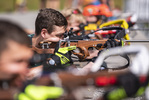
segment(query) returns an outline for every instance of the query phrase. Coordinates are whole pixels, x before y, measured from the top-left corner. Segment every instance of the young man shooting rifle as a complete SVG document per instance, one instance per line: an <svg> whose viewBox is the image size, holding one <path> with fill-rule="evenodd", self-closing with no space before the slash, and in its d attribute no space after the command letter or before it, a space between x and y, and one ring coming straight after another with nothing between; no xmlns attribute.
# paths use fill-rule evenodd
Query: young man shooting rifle
<svg viewBox="0 0 149 100"><path fill-rule="evenodd" d="M67 21L65 17L59 12L53 9L47 8L43 9L41 9L37 16L35 24L35 35L31 35L32 45L33 48L36 48L35 51L39 52L38 48L39 49L46 47L44 46L41 47L40 43L48 41L48 44L50 44L49 48L57 48L55 54L48 53L50 56L50 62L49 60L50 65L57 65L61 67L61 65L69 64L72 63L71 56L71 52L70 54L69 50L61 50L66 52L64 53L60 52L58 46L55 45L59 40L63 38L65 32L67 27ZM42 53L45 53L46 51L44 52L44 49L41 50L43 51ZM112 43L109 45L113 45ZM72 48L71 50L73 50ZM54 68L53 66L52 68Z"/></svg>
<svg viewBox="0 0 149 100"><path fill-rule="evenodd" d="M36 86L27 82L26 79L26 77L29 71L29 62L33 54L32 49L31 51L29 39L26 34L26 33L23 29L16 25L10 22L6 21L0 20L0 95L0 100L15 100L13 99L20 100L44 100L57 98L62 95L63 91L62 88L57 87L41 86ZM24 87L24 83L29 83L25 86ZM26 90L24 94L23 91L23 90ZM21 92L19 91L22 90ZM28 90L29 88L29 92ZM35 92L35 96L34 94Z"/></svg>
<svg viewBox="0 0 149 100"><path fill-rule="evenodd" d="M26 80L25 78L29 70L28 71L29 60L32 56L32 51L29 46L29 39L23 29L16 25L7 21L0 20L0 95L1 93L0 98L2 100L12 100L14 95L14 93L16 93L21 86L22 88L22 83Z"/></svg>
<svg viewBox="0 0 149 100"><path fill-rule="evenodd" d="M67 27L67 21L63 15L60 12L50 8L44 8L46 9L41 9L36 18L35 25L35 35L30 35L32 43L32 47L33 49L36 48L35 50L37 53L39 48L40 49L43 47L39 44L42 42L48 41L48 42L50 45L50 49L53 49L53 50L51 53L49 53L48 52L49 56L50 60L51 60L49 64L50 66L53 65L59 65L59 66L67 64L72 62L71 57L70 59L71 54L70 54L69 50L65 53L58 52L59 49L57 44L56 46L56 44L59 40L63 38L65 32ZM51 54L54 50L56 47L57 49L53 55ZM46 53L43 49L43 52L41 53Z"/></svg>

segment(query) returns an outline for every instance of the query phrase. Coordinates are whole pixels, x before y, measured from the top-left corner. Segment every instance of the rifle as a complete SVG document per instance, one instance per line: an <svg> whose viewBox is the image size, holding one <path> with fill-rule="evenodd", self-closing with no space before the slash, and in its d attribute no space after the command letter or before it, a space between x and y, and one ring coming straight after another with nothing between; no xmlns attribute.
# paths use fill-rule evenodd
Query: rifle
<svg viewBox="0 0 149 100"><path fill-rule="evenodd" d="M126 74L127 76L128 71L113 72L101 71L100 72L90 73L89 73L86 75L76 75L72 73L68 72L60 72L51 74L47 76L48 75L43 76L36 81L35 84L40 85L54 85L59 87L63 87L69 90L72 90L78 88L76 87L85 86L91 86L91 85L99 87L105 87L109 86L118 85L117 80L117 76L122 74ZM138 77L142 83L144 82L147 77L148 76L138 76ZM107 83L105 83L104 84L103 79L106 79ZM61 81L61 83L58 82Z"/></svg>
<svg viewBox="0 0 149 100"><path fill-rule="evenodd" d="M60 49L62 47L72 46L76 46L78 51L76 52L77 51L72 51L73 54L78 56L80 61L82 61L86 59L87 56L88 58L89 54L88 49L91 47L93 47L97 49L98 50L102 50L102 49L107 47L107 45L105 45L105 44L107 40L107 39L102 40L94 39L83 39L83 37L82 37L78 39L77 40L78 36L74 36L71 28L70 30L64 39L65 40L61 40L59 41L59 45ZM120 40L117 39L120 39L125 36L125 29L124 29L120 27L104 27L101 29L99 29L91 33L89 34L91 34L97 31L102 30L111 30L115 29L119 31L115 36L114 39L118 42L120 43L117 45L122 45Z"/></svg>
<svg viewBox="0 0 149 100"><path fill-rule="evenodd" d="M88 58L89 54L88 49L91 47L93 47L97 49L97 50L101 50L107 46L103 44L105 44L107 40L108 39L102 40L98 40L94 39L96 40L70 40L68 41L64 40L60 40L59 45L60 43L59 47L65 47L72 46L76 46L78 51L76 52L77 51L72 51L73 54L78 56L80 61L82 61L86 59L87 56ZM33 50L40 54L47 53L54 54L54 48L50 48L42 49L36 47L32 47L32 51ZM119 40L115 40L119 42L121 41Z"/></svg>
<svg viewBox="0 0 149 100"><path fill-rule="evenodd" d="M76 46L78 51L74 50L76 51L72 51L73 54L78 56L79 60L82 61L86 59L87 56L88 58L89 54L88 49L91 47L93 47L97 49L97 50L101 50L106 47L107 47L107 45L103 45L106 43L107 39L102 40L94 39L88 39L84 38L86 39L83 38L88 36L83 35L85 36L82 35L81 37L79 36L74 36L71 28L68 33L65 33L64 37L65 36L64 40L60 40L59 43L59 47L62 48L60 47ZM39 44L42 48L43 49L39 49L35 47L33 47L33 50L37 51L37 53L52 53L53 55L54 51L54 47L53 49L52 47L56 46L54 45L50 42L40 42L40 44ZM124 29L120 27L104 27L104 28L97 30L94 32L101 30L109 30L116 29L120 31L120 32L116 34L115 39L115 40L120 43L117 45L121 45L121 41L117 39L121 39L125 34L125 29Z"/></svg>
<svg viewBox="0 0 149 100"><path fill-rule="evenodd" d="M69 39L72 40L79 40L90 39L91 37L95 37L95 35L101 35L103 37L107 36L106 37L106 38L115 39L119 39L123 38L126 34L126 32L122 32L120 31L125 31L125 29L121 27L115 26L111 26L113 27L105 27L98 29L95 30L87 34L83 34L78 36L73 34L75 33L71 31L74 29L72 28L67 32L64 34L65 38L68 36L69 36ZM117 34L122 35L120 38L117 38L116 34L117 36Z"/></svg>
<svg viewBox="0 0 149 100"><path fill-rule="evenodd" d="M78 38L76 39L80 40L80 39L83 35L84 40L85 38L90 39L91 37L95 37L96 36L100 39L107 38L111 38L111 35L113 37L117 32L118 34L117 29L117 28L113 26L110 28L109 29L109 25L117 24L115 25L120 24L121 24L121 27L120 26L116 26L121 28L128 29L128 25L126 21L124 20L117 20L115 21L110 21L106 23L101 25L99 29L99 27L96 26L98 25L93 24L89 24L89 27L88 24L83 24L82 22L79 26L80 30L82 34L78 36ZM108 29L104 30L100 30L104 27L107 27L108 25L109 31ZM70 38L73 37L74 32L71 33L73 33L71 36Z"/></svg>
<svg viewBox="0 0 149 100"><path fill-rule="evenodd" d="M132 28L128 30L133 31L149 31L149 29L147 28L141 28L143 29L139 28L135 29Z"/></svg>
<svg viewBox="0 0 149 100"><path fill-rule="evenodd" d="M112 26L110 25L114 26L112 25L120 26L125 29L128 29L129 27L128 22L127 24L126 20L122 19L118 19L118 20L111 21L104 23L103 24L98 27L100 28L107 27L108 26ZM128 34L125 34L124 39L129 40L130 38Z"/></svg>
<svg viewBox="0 0 149 100"><path fill-rule="evenodd" d="M0 100L14 100L14 94L15 96L17 92L18 94L19 89L18 91L16 88L12 88L8 89L3 89L5 90L0 89L0 95L1 93L0 98Z"/></svg>
<svg viewBox="0 0 149 100"><path fill-rule="evenodd" d="M32 46L32 50L38 53L39 54L45 54L43 53L50 54L54 54L55 46L56 48L56 43L54 42L50 43L52 42L40 42L38 45L38 47Z"/></svg>

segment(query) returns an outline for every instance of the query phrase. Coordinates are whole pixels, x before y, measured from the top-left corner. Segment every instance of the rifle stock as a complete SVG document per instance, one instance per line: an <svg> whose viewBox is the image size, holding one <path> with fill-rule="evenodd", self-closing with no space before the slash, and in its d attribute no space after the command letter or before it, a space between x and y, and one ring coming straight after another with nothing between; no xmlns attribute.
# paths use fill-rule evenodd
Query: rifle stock
<svg viewBox="0 0 149 100"><path fill-rule="evenodd" d="M33 46L32 45L32 50L40 54L45 54L43 53L50 54L54 54L54 51L56 46L56 42L52 42L44 41L45 42L40 42L37 47Z"/></svg>
<svg viewBox="0 0 149 100"><path fill-rule="evenodd" d="M60 47L75 46L76 46L79 51L79 52L72 51L73 54L78 56L80 61L87 59L85 58L89 56L89 51L87 50L91 47L93 47L97 49L97 50L101 50L107 46L103 45L106 43L107 39L103 40L72 40L64 41L60 41ZM119 40L115 39L116 41L121 42Z"/></svg>
<svg viewBox="0 0 149 100"><path fill-rule="evenodd" d="M40 54L48 53L53 54L55 49L53 48L46 49L38 48L34 46L32 46L32 50Z"/></svg>

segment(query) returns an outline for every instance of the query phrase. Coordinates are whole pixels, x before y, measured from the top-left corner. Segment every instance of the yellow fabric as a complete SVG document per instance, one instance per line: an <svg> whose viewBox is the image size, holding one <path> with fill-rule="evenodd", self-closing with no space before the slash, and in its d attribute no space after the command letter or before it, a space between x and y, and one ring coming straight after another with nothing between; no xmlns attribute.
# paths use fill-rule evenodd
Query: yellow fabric
<svg viewBox="0 0 149 100"><path fill-rule="evenodd" d="M88 26L85 26L84 29L87 30L96 30L97 29L97 25L95 24L88 24Z"/></svg>
<svg viewBox="0 0 149 100"><path fill-rule="evenodd" d="M60 59L62 65L67 63L68 61L69 63L69 59L63 55L59 54L60 53L55 53L55 55L57 55Z"/></svg>
<svg viewBox="0 0 149 100"><path fill-rule="evenodd" d="M25 93L21 93L19 94L17 99L20 100L32 100L32 99L28 97Z"/></svg>
<svg viewBox="0 0 149 100"><path fill-rule="evenodd" d="M63 89L58 87L43 86L28 85L25 89L25 93L21 93L18 95L18 99L21 100L33 100L31 99L38 100L46 100L51 98L52 99L59 98L63 93Z"/></svg>
<svg viewBox="0 0 149 100"><path fill-rule="evenodd" d="M127 97L127 95L124 89L122 88L118 88L120 89L117 89L113 91L108 94L108 99L111 100L120 100L124 98L125 97Z"/></svg>
<svg viewBox="0 0 149 100"><path fill-rule="evenodd" d="M69 51L77 49L76 48L76 46L70 46L68 47L60 48L59 47L58 52L65 54Z"/></svg>
<svg viewBox="0 0 149 100"><path fill-rule="evenodd" d="M130 38L128 34L127 33L124 37L124 39L129 40L130 40ZM130 45L130 42L128 42L128 45Z"/></svg>
<svg viewBox="0 0 149 100"><path fill-rule="evenodd" d="M144 91L145 93L145 88L147 87L140 87L137 92L135 96L139 96L143 95Z"/></svg>
<svg viewBox="0 0 149 100"><path fill-rule="evenodd" d="M118 20L110 21L103 24L99 26L101 28L115 24L120 24L122 28L128 29L129 26L127 22L125 21L127 20L121 19Z"/></svg>
<svg viewBox="0 0 149 100"><path fill-rule="evenodd" d="M124 39L129 40L130 40L130 38L128 34L127 33L124 37Z"/></svg>

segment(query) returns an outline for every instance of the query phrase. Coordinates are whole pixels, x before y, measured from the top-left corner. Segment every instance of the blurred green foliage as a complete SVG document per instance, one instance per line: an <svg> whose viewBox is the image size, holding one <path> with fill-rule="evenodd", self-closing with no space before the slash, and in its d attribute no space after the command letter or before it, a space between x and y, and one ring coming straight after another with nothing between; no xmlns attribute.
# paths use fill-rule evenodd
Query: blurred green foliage
<svg viewBox="0 0 149 100"><path fill-rule="evenodd" d="M0 0L0 12L8 11L6 12L10 11L9 12L14 10L15 9L14 6L15 2L14 4L14 0Z"/></svg>
<svg viewBox="0 0 149 100"><path fill-rule="evenodd" d="M15 4L16 0L0 0L0 12L11 12L15 11L15 7L16 9ZM27 0L27 6L28 10L38 10L40 8L40 4L41 0ZM114 0L115 2L116 7L120 9L124 8L123 7L123 0ZM66 0L60 0L60 9L63 9L65 5Z"/></svg>
<svg viewBox="0 0 149 100"><path fill-rule="evenodd" d="M123 4L123 0L114 0L115 6L115 7L120 9L121 10L122 10L124 5Z"/></svg>
<svg viewBox="0 0 149 100"><path fill-rule="evenodd" d="M62 10L64 8L66 7L64 7L65 5L66 0L60 0L60 10Z"/></svg>
<svg viewBox="0 0 149 100"><path fill-rule="evenodd" d="M10 12L15 11L15 7L16 9L15 4L16 0L0 0L0 12ZM36 10L40 8L40 0L27 0L27 6L28 10Z"/></svg>
<svg viewBox="0 0 149 100"><path fill-rule="evenodd" d="M29 10L36 10L40 8L40 0L27 0L27 6Z"/></svg>

